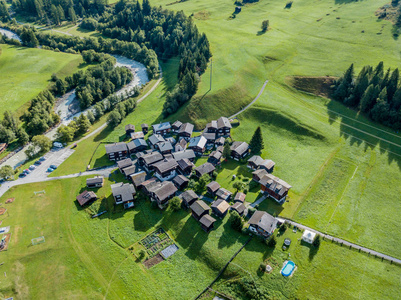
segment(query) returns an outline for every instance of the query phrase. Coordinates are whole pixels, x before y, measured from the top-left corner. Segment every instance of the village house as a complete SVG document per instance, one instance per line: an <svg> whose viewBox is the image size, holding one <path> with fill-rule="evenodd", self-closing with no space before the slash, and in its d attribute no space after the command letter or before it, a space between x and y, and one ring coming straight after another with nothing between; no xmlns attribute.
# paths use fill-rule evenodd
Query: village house
<svg viewBox="0 0 401 300"><path fill-rule="evenodd" d="M223 137L219 137L219 138L215 140L215 145L216 147L223 146L224 146L225 142L225 138Z"/></svg>
<svg viewBox="0 0 401 300"><path fill-rule="evenodd" d="M131 140L142 139L144 139L144 133L141 131L137 131L139 132L133 132L130 134Z"/></svg>
<svg viewBox="0 0 401 300"><path fill-rule="evenodd" d="M117 162L118 167L121 173L123 173L123 169L133 165L133 161L129 158L128 158L121 160Z"/></svg>
<svg viewBox="0 0 401 300"><path fill-rule="evenodd" d="M204 231L208 233L209 232L213 229L214 225L214 223L217 221L214 218L207 214L208 215L204 215L199 221L201 225L201 227Z"/></svg>
<svg viewBox="0 0 401 300"><path fill-rule="evenodd" d="M170 159L170 160L165 159L153 164L153 169L155 170L155 174L154 175L161 181L163 181L170 180L176 176L176 169L178 165L176 161L174 159Z"/></svg>
<svg viewBox="0 0 401 300"><path fill-rule="evenodd" d="M232 127L230 121L225 117L220 117L217 121L217 135L218 137L223 136L230 136L230 132Z"/></svg>
<svg viewBox="0 0 401 300"><path fill-rule="evenodd" d="M211 152L210 156L209 154L208 162L214 165L215 166L220 164L222 156L222 153L220 151L214 150L216 151Z"/></svg>
<svg viewBox="0 0 401 300"><path fill-rule="evenodd" d="M176 143L174 147L175 152L184 151L187 147L188 142L183 138L181 138L178 143Z"/></svg>
<svg viewBox="0 0 401 300"><path fill-rule="evenodd" d="M211 133L216 133L217 131L217 122L216 120L212 120L211 122L207 124L204 132Z"/></svg>
<svg viewBox="0 0 401 300"><path fill-rule="evenodd" d="M169 122L165 122L163 123L152 125L154 135L155 134L157 134L164 135L171 132L171 126Z"/></svg>
<svg viewBox="0 0 401 300"><path fill-rule="evenodd" d="M265 169L268 173L272 173L274 169L275 163L276 162L272 162L274 161L266 159L268 160L265 160L260 164L259 169Z"/></svg>
<svg viewBox="0 0 401 300"><path fill-rule="evenodd" d="M188 145L188 149L192 149L197 156L201 156L205 151L206 142L207 142L206 138L203 136L199 136L197 137L191 138Z"/></svg>
<svg viewBox="0 0 401 300"><path fill-rule="evenodd" d="M147 134L149 128L148 124L144 123L142 125L141 123L141 128L143 133L146 134Z"/></svg>
<svg viewBox="0 0 401 300"><path fill-rule="evenodd" d="M213 197L215 197L216 193L220 188L220 184L215 181L210 182L207 186L206 186L208 194Z"/></svg>
<svg viewBox="0 0 401 300"><path fill-rule="evenodd" d="M129 137L132 135L130 134L135 132L135 126L131 124L127 124L125 127L126 136Z"/></svg>
<svg viewBox="0 0 401 300"><path fill-rule="evenodd" d="M188 190L184 192L181 195L182 202L182 206L186 209L190 207L194 202L198 200L199 197L198 196L193 190Z"/></svg>
<svg viewBox="0 0 401 300"><path fill-rule="evenodd" d="M266 175L269 173L265 170L263 169L259 169L255 171L252 174L253 177L252 178L254 181L259 182L261 178L264 178L262 177Z"/></svg>
<svg viewBox="0 0 401 300"><path fill-rule="evenodd" d="M166 141L163 136L162 136L159 134L152 134L148 139L150 146L152 149L156 149L158 143L161 143L166 142Z"/></svg>
<svg viewBox="0 0 401 300"><path fill-rule="evenodd" d="M262 162L265 161L261 157L257 155L253 155L248 161L247 163L247 167L253 170L257 170Z"/></svg>
<svg viewBox="0 0 401 300"><path fill-rule="evenodd" d="M94 201L97 199L97 195L92 191L84 191L83 193L79 194L76 198L81 207L89 203L90 202Z"/></svg>
<svg viewBox="0 0 401 300"><path fill-rule="evenodd" d="M122 142L118 142L118 143L109 144L105 145L106 150L106 154L107 154L109 159L115 161L117 161L123 158L127 157L128 149L126 143Z"/></svg>
<svg viewBox="0 0 401 300"><path fill-rule="evenodd" d="M177 152L175 152L172 154L175 160L177 161L183 159L187 159L191 161L192 162L194 161L196 156L193 150L189 149L186 150Z"/></svg>
<svg viewBox="0 0 401 300"><path fill-rule="evenodd" d="M210 208L205 202L201 200L196 200L190 207L190 208L192 212L192 216L198 221L205 215L208 215L210 210Z"/></svg>
<svg viewBox="0 0 401 300"><path fill-rule="evenodd" d="M234 198L234 202L238 202L243 203L245 202L246 194L245 194L241 192L237 192Z"/></svg>
<svg viewBox="0 0 401 300"><path fill-rule="evenodd" d="M186 123L182 124L178 131L178 136L182 137L186 139L189 139L193 133L194 125L190 123Z"/></svg>
<svg viewBox="0 0 401 300"><path fill-rule="evenodd" d="M233 159L238 161L239 160L243 158L249 154L249 146L246 142L242 142L236 141L235 143L234 141L230 148L231 152L231 156Z"/></svg>
<svg viewBox="0 0 401 300"><path fill-rule="evenodd" d="M178 120L174 122L171 127L172 132L177 133L178 133L178 132L180 128L183 124L183 123Z"/></svg>
<svg viewBox="0 0 401 300"><path fill-rule="evenodd" d="M218 151L222 153L224 152L224 146L218 146L217 148L216 146L216 151Z"/></svg>
<svg viewBox="0 0 401 300"><path fill-rule="evenodd" d="M168 203L170 199L171 199L176 195L177 189L172 182L168 181L163 181L165 182L159 182L152 186L149 191L149 195L151 199L151 201L156 201L159 206L159 208L163 209Z"/></svg>
<svg viewBox="0 0 401 300"><path fill-rule="evenodd" d="M169 142L160 142L162 143L158 143L156 146L163 155L167 154L171 154L173 149L173 147L171 143Z"/></svg>
<svg viewBox="0 0 401 300"><path fill-rule="evenodd" d="M261 184L261 190L270 197L272 198L280 204L284 203L288 194L288 191L292 188L289 184L284 181L273 175L268 173L261 178L257 182Z"/></svg>
<svg viewBox="0 0 401 300"><path fill-rule="evenodd" d="M250 231L263 237L267 238L272 235L277 225L278 220L266 212L262 211L255 211L254 213L248 222Z"/></svg>
<svg viewBox="0 0 401 300"><path fill-rule="evenodd" d="M229 201L230 201L232 194L231 192L224 188L221 188L215 193L217 197L224 200L228 202Z"/></svg>
<svg viewBox="0 0 401 300"><path fill-rule="evenodd" d="M211 145L215 143L216 137L216 133L213 133L205 132L201 135L204 136L206 138L207 142L206 144L209 145Z"/></svg>
<svg viewBox="0 0 401 300"><path fill-rule="evenodd" d="M98 177L90 178L86 179L86 184L88 188L95 188L102 187L104 183L104 177L102 176L96 176Z"/></svg>
<svg viewBox="0 0 401 300"><path fill-rule="evenodd" d="M214 214L220 218L224 218L224 217L227 213L230 207L230 205L226 201L222 199L218 199L212 203L211 208Z"/></svg>
<svg viewBox="0 0 401 300"><path fill-rule="evenodd" d="M195 168L195 177L196 175L199 179L202 175L207 174L212 177L213 175L214 170L215 172L215 167L210 163L207 162Z"/></svg>
<svg viewBox="0 0 401 300"><path fill-rule="evenodd" d="M143 166L148 172L153 171L153 165L158 162L163 160L164 159L161 153L160 153L156 151L142 156L138 159L139 164Z"/></svg>
<svg viewBox="0 0 401 300"><path fill-rule="evenodd" d="M120 204L124 204L124 208L130 208L134 206L134 203L133 203L136 192L135 188L132 184L128 183L117 183L111 185L112 193L115 200L116 205Z"/></svg>
<svg viewBox="0 0 401 300"><path fill-rule="evenodd" d="M233 210L237 212L240 216L244 216L242 215L246 214L246 208L244 204L240 202L236 202L231 206L231 210Z"/></svg>
<svg viewBox="0 0 401 300"><path fill-rule="evenodd" d="M194 165L189 159L181 159L177 161L178 167L177 166L177 171L181 174L185 176L189 176L192 172Z"/></svg>
<svg viewBox="0 0 401 300"><path fill-rule="evenodd" d="M134 140L133 140L127 144L128 149L130 154L134 154L138 152L146 150L149 147L144 139L136 139Z"/></svg>
<svg viewBox="0 0 401 300"><path fill-rule="evenodd" d="M157 184L158 182L156 178L154 177L149 178L151 179L146 180L140 184L140 187L145 194L149 196L150 196L151 188Z"/></svg>
<svg viewBox="0 0 401 300"><path fill-rule="evenodd" d="M141 171L133 174L130 174L129 177L130 181L133 183L136 188L139 188L144 181L145 183L146 177L147 175L145 171Z"/></svg>
<svg viewBox="0 0 401 300"><path fill-rule="evenodd" d="M177 188L177 189L182 190L186 188L188 186L189 180L188 178L182 175L176 175L178 176L174 177L173 181L172 181Z"/></svg>
<svg viewBox="0 0 401 300"><path fill-rule="evenodd" d="M140 169L134 164L130 166L123 169L122 168L122 173L124 174L126 178L130 178L130 175L134 174L140 171Z"/></svg>

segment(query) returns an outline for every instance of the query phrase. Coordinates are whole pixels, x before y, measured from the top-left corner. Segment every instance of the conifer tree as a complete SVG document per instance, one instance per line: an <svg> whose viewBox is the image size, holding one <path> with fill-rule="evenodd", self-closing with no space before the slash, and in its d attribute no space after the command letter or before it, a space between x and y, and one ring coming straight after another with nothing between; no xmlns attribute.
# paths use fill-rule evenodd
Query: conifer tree
<svg viewBox="0 0 401 300"><path fill-rule="evenodd" d="M250 144L251 151L254 153L260 153L263 148L264 150L264 145L262 133L260 127L257 127L251 139Z"/></svg>

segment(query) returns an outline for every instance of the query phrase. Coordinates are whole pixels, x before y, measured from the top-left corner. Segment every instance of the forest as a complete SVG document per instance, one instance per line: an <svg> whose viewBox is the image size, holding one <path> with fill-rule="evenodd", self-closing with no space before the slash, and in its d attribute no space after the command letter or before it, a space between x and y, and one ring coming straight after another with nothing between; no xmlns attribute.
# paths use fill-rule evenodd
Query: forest
<svg viewBox="0 0 401 300"><path fill-rule="evenodd" d="M368 65L363 67L356 78L353 64L347 69L343 76L336 81L333 87L333 98L358 111L365 114L373 120L391 128L397 129L401 129L401 95L400 76L398 68L391 71L391 69L384 70L384 64L381 62L374 68Z"/></svg>

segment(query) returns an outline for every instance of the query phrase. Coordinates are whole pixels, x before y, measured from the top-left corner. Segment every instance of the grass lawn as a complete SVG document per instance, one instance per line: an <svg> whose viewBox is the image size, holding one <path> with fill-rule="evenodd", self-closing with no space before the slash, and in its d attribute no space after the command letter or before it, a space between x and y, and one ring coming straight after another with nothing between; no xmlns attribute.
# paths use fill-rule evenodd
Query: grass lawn
<svg viewBox="0 0 401 300"><path fill-rule="evenodd" d="M5 110L10 110L13 112L22 112L22 107L33 98L48 85L51 75L55 73L62 78L78 70L83 58L79 55L63 53L59 53L52 51L14 46L1 44L0 65L0 74L7 74L7 76L2 76L0 80L0 115L2 116Z"/></svg>

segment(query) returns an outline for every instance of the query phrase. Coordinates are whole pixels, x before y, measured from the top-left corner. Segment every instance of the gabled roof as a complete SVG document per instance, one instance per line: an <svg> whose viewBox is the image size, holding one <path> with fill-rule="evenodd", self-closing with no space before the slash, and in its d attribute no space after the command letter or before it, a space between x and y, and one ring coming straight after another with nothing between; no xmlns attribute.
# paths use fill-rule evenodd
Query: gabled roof
<svg viewBox="0 0 401 300"><path fill-rule="evenodd" d="M210 209L208 205L203 201L201 200L196 200L190 207L190 209L198 216L199 216L206 211L208 212Z"/></svg>
<svg viewBox="0 0 401 300"><path fill-rule="evenodd" d="M201 176L205 174L207 174L214 171L215 170L215 166L214 168L213 164L207 162L195 168L195 172L196 170Z"/></svg>
<svg viewBox="0 0 401 300"><path fill-rule="evenodd" d="M216 138L216 133L210 133L206 132L201 135L205 137L207 141L214 141Z"/></svg>
<svg viewBox="0 0 401 300"><path fill-rule="evenodd" d="M211 122L206 125L206 128L213 128L217 129L217 122L216 120L212 120Z"/></svg>
<svg viewBox="0 0 401 300"><path fill-rule="evenodd" d="M188 143L185 138L181 138L178 143L183 149L185 149Z"/></svg>
<svg viewBox="0 0 401 300"><path fill-rule="evenodd" d="M173 154L174 159L178 160L187 158L188 159L194 159L196 157L194 151L190 149L186 150L175 152Z"/></svg>
<svg viewBox="0 0 401 300"><path fill-rule="evenodd" d="M244 203L246 196L247 195L241 192L237 192L234 198L235 203L236 202L239 202Z"/></svg>
<svg viewBox="0 0 401 300"><path fill-rule="evenodd" d="M223 137L219 137L221 138L216 139L215 143L218 144L224 145L225 142L225 138Z"/></svg>
<svg viewBox="0 0 401 300"><path fill-rule="evenodd" d="M235 152L239 154L240 155L242 155L249 150L249 146L246 142L242 142L236 141L231 145L230 150Z"/></svg>
<svg viewBox="0 0 401 300"><path fill-rule="evenodd" d="M166 130L171 128L171 126L169 122L163 122L165 123L156 124L152 125L153 129L154 132L159 131Z"/></svg>
<svg viewBox="0 0 401 300"><path fill-rule="evenodd" d="M234 203L231 207L231 209L236 211L240 214L244 213L246 209L245 205L244 204L240 202L238 202Z"/></svg>
<svg viewBox="0 0 401 300"><path fill-rule="evenodd" d="M199 221L202 225L208 228L215 222L216 222L216 219L215 219L209 215L204 215Z"/></svg>
<svg viewBox="0 0 401 300"><path fill-rule="evenodd" d="M181 197L186 203L191 204L195 201L198 200L198 195L192 190L187 190L181 194Z"/></svg>
<svg viewBox="0 0 401 300"><path fill-rule="evenodd" d="M154 168L161 174L168 171L174 170L178 166L177 162L173 159L168 160L164 159L164 160L158 162L153 165Z"/></svg>
<svg viewBox="0 0 401 300"><path fill-rule="evenodd" d="M132 141L127 144L129 150L133 150L137 148L142 146L144 147L148 147L148 146L145 140L143 139L136 139Z"/></svg>
<svg viewBox="0 0 401 300"><path fill-rule="evenodd" d="M142 125L141 123L141 128L144 129L149 127L148 124L144 123Z"/></svg>
<svg viewBox="0 0 401 300"><path fill-rule="evenodd" d="M248 158L248 163L250 162L254 163L257 167L258 166L263 162L263 158L259 157L261 156L256 155L252 156L249 160Z"/></svg>
<svg viewBox="0 0 401 300"><path fill-rule="evenodd" d="M121 160L117 162L118 168L123 169L132 165L133 163L131 159L130 158L126 158L126 159Z"/></svg>
<svg viewBox="0 0 401 300"><path fill-rule="evenodd" d="M248 222L249 225L254 225L259 227L265 231L269 233L271 233L275 230L277 222L277 219L272 216L266 212L262 211L256 211L252 216Z"/></svg>
<svg viewBox="0 0 401 300"><path fill-rule="evenodd" d="M193 167L195 165L192 162L187 159L181 159L177 161L177 163L180 169L183 170L184 170L189 167Z"/></svg>
<svg viewBox="0 0 401 300"><path fill-rule="evenodd" d="M147 175L146 172L142 171L140 171L140 172L132 174L129 175L132 181L136 187L137 187L143 183L145 182L146 176Z"/></svg>
<svg viewBox="0 0 401 300"><path fill-rule="evenodd" d="M183 123L180 121L179 120L175 121L172 125L172 127L179 128L181 127Z"/></svg>
<svg viewBox="0 0 401 300"><path fill-rule="evenodd" d="M122 170L126 176L130 176L129 175L137 173L139 170L136 165L132 165L130 166L122 169Z"/></svg>
<svg viewBox="0 0 401 300"><path fill-rule="evenodd" d="M139 139L143 139L144 137L144 133L142 131L138 131L136 132L132 132L131 131L130 136L132 140Z"/></svg>
<svg viewBox="0 0 401 300"><path fill-rule="evenodd" d="M164 181L164 182L157 183L157 184L151 187L150 191L155 194L155 195L160 201L164 201L165 200L176 193L177 191L177 189L172 182L168 181Z"/></svg>
<svg viewBox="0 0 401 300"><path fill-rule="evenodd" d="M122 142L118 142L118 143L109 144L105 145L106 151L107 154L112 153L118 152L127 151L127 147L126 143Z"/></svg>
<svg viewBox="0 0 401 300"><path fill-rule="evenodd" d="M102 176L97 176L99 177L90 178L86 179L86 183L89 184L94 184L103 183L104 177Z"/></svg>
<svg viewBox="0 0 401 300"><path fill-rule="evenodd" d="M258 182L272 191L281 196L285 194L292 186L291 186L287 183L279 178L274 176L274 175L267 173L269 174L264 175Z"/></svg>
<svg viewBox="0 0 401 300"><path fill-rule="evenodd" d="M274 162L271 160L264 160L260 165L260 167L263 167L267 169L271 169L275 166L275 162Z"/></svg>
<svg viewBox="0 0 401 300"><path fill-rule="evenodd" d="M135 188L132 184L126 183L117 183L112 185L111 186L112 192L114 197L121 195L121 201L128 201L133 200L133 196L136 192Z"/></svg>
<svg viewBox="0 0 401 300"><path fill-rule="evenodd" d="M126 131L130 130L135 131L135 126L131 124L127 124L125 127L125 131Z"/></svg>
<svg viewBox="0 0 401 300"><path fill-rule="evenodd" d="M216 150L217 151L210 152L212 153L208 156L211 158L213 158L217 160L220 160L222 156L222 153L221 152Z"/></svg>
<svg viewBox="0 0 401 300"><path fill-rule="evenodd" d="M97 195L92 191L84 191L83 193L79 194L76 198L79 204L82 206L89 202L90 201L97 198Z"/></svg>
<svg viewBox="0 0 401 300"><path fill-rule="evenodd" d="M155 145L162 142L166 142L165 141L164 137L158 134L154 134L150 136L148 140L149 140L149 142L153 145Z"/></svg>
<svg viewBox="0 0 401 300"><path fill-rule="evenodd" d="M261 178L269 173L264 169L257 169L259 170L255 170L255 171L251 173L254 175L259 177L260 178Z"/></svg>
<svg viewBox="0 0 401 300"><path fill-rule="evenodd" d="M207 139L203 136L199 136L197 137L191 138L189 142L188 148L196 147L203 148L204 148L207 142Z"/></svg>
<svg viewBox="0 0 401 300"><path fill-rule="evenodd" d="M178 133L181 134L186 133L190 135L193 133L194 125L190 123L184 123L184 125L183 123L179 129Z"/></svg>
<svg viewBox="0 0 401 300"><path fill-rule="evenodd" d="M163 160L163 157L161 153L156 151L149 154L147 154L141 157L147 165L153 164L159 161Z"/></svg>
<svg viewBox="0 0 401 300"><path fill-rule="evenodd" d="M214 193L220 188L220 184L215 181L213 181L209 183L206 187L212 191Z"/></svg>
<svg viewBox="0 0 401 300"><path fill-rule="evenodd" d="M229 198L232 194L231 192L224 188L220 188L216 193L216 196L225 200Z"/></svg>
<svg viewBox="0 0 401 300"><path fill-rule="evenodd" d="M176 175L178 176L174 177L173 182L177 184L179 186L180 186L185 183L190 181L189 180L187 177L186 177L182 175Z"/></svg>
<svg viewBox="0 0 401 300"><path fill-rule="evenodd" d="M220 117L217 121L217 128L220 129L224 127L231 128L232 128L230 121L229 122L228 118L224 117Z"/></svg>
<svg viewBox="0 0 401 300"><path fill-rule="evenodd" d="M230 207L230 206L227 201L220 199L217 200L213 202L211 207L215 209L220 213L223 214L227 212Z"/></svg>
<svg viewBox="0 0 401 300"><path fill-rule="evenodd" d="M167 151L171 151L173 148L172 144L169 142L160 142L162 143L158 143L157 146L161 152Z"/></svg>

